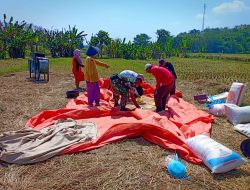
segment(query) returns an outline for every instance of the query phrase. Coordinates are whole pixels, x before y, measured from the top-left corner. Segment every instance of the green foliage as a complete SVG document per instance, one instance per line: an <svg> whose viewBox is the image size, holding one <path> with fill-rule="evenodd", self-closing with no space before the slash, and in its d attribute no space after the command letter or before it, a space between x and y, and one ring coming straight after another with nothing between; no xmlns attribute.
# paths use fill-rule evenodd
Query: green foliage
<svg viewBox="0 0 250 190"><path fill-rule="evenodd" d="M111 37L110 39L108 32L106 32L102 30L101 30L95 35L97 36L92 36L90 41L90 45L98 46L100 49L100 54L101 58L103 54L103 49L106 48L104 47L110 45L111 41Z"/></svg>
<svg viewBox="0 0 250 190"><path fill-rule="evenodd" d="M142 46L146 47L147 46L151 43L150 39L152 38L147 35L148 34L143 33L141 34L139 34L134 37L133 44L137 46Z"/></svg>
<svg viewBox="0 0 250 190"><path fill-rule="evenodd" d="M157 39L155 42L151 42L151 37L144 33L138 34L134 37L133 42L119 39L111 39L108 32L101 30L95 35L91 37L89 45L98 46L100 49L100 57L111 58L138 59L142 60L151 59L156 59L174 56L185 57L190 56L190 53L199 53L201 57L206 53L250 53L250 25L241 25L233 28L214 28L212 29L208 28L201 32L201 31L194 29L187 32L178 34L176 37L170 35L170 32L164 29L159 29L156 31ZM49 54L53 57L71 57L75 48L82 48L85 37L84 31L79 32L76 27L60 30L48 30L41 27L29 25L24 22L14 22L13 16L7 21L6 15L4 15L4 20L0 22L0 59L5 59L8 55L12 58L25 57L25 53L28 54L35 51ZM205 56L209 58L212 56Z"/></svg>
<svg viewBox="0 0 250 190"><path fill-rule="evenodd" d="M10 58L24 58L25 56L25 49L28 42L32 37L32 33L31 30L32 25L27 25L25 21L24 21L20 23L18 21L14 22L12 16L7 23L6 19L8 19L4 13L4 21L1 25L0 30L0 41L1 39L0 48L2 49L2 53L1 57L6 57L6 52L8 52Z"/></svg>
<svg viewBox="0 0 250 190"><path fill-rule="evenodd" d="M50 51L52 57L72 57L73 55L73 51L78 48L83 41L86 34L84 34L84 31L78 32L78 31L75 26L72 28L71 29L70 25L68 30L57 31L59 30L45 30L45 34L47 38L46 40L46 44Z"/></svg>

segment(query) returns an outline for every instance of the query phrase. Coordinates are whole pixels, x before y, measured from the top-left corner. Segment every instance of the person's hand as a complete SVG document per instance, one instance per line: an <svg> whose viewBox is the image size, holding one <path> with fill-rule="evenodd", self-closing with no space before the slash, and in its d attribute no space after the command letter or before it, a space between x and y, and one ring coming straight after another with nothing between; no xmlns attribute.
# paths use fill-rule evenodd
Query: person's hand
<svg viewBox="0 0 250 190"><path fill-rule="evenodd" d="M157 93L157 89L155 89L154 94L155 96Z"/></svg>

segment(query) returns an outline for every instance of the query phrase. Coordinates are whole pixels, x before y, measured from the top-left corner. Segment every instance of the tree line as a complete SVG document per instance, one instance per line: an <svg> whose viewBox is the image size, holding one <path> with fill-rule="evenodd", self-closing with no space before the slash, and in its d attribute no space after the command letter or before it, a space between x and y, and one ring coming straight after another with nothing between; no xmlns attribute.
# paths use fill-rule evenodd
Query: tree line
<svg viewBox="0 0 250 190"><path fill-rule="evenodd" d="M158 29L156 32L156 41L152 41L150 36L144 33L138 34L133 38L133 41L126 41L126 38L120 39L121 38L114 39L110 37L108 32L101 30L94 35L92 35L88 43L86 39L87 34L83 31L79 31L75 26L60 30L53 29L49 30L44 28L28 24L24 21L21 22L15 21L12 16L9 21L4 13L4 17L2 21L0 19L0 59L3 59L7 57L14 58L24 58L28 52L38 51L44 53L49 54L53 57L71 57L75 48L84 48L84 43L91 45L98 46L100 49L100 57L134 59L157 59L163 57L178 56L185 57L190 53L250 53L250 25L244 25L236 26L233 28L208 28L203 31L194 29L188 32L181 33L176 36L170 35L170 32L164 29Z"/></svg>

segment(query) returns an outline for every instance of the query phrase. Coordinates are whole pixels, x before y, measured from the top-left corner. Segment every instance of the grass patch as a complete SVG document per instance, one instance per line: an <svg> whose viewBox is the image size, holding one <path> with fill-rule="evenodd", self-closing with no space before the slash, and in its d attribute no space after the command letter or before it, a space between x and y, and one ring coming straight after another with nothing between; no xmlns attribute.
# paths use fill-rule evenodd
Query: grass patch
<svg viewBox="0 0 250 190"><path fill-rule="evenodd" d="M223 83L231 83L235 81L246 82L250 81L250 64L240 61L222 60L218 60L195 58L172 58L167 60L173 63L178 76L178 80L187 80L191 81L204 80L210 80ZM115 73L118 73L125 69L133 70L139 73L143 73L146 78L152 78L152 75L145 73L144 68L145 63L152 63L157 64L156 60L147 61L141 60L110 59L98 59L111 67L108 69L98 66L100 76L105 76L107 77ZM22 71L28 71L28 59L19 59L15 60L10 59L6 60L0 60L0 75L2 75ZM50 67L50 71L54 72L63 73L71 73L72 65L72 58L50 58L49 61Z"/></svg>
<svg viewBox="0 0 250 190"><path fill-rule="evenodd" d="M5 60L0 60L0 76L2 75L18 72L28 70L28 59L7 59Z"/></svg>

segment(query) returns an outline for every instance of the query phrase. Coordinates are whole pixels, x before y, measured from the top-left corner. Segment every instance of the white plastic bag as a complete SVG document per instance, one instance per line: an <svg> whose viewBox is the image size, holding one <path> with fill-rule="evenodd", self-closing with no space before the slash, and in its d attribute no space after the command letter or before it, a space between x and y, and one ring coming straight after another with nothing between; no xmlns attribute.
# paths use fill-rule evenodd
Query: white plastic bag
<svg viewBox="0 0 250 190"><path fill-rule="evenodd" d="M243 100L247 85L246 84L234 82L231 87L229 93L227 97L226 103L229 103L234 104L240 106Z"/></svg>
<svg viewBox="0 0 250 190"><path fill-rule="evenodd" d="M225 104L225 113L227 117L228 120L234 125L248 123L250 123L250 106L239 107L239 106L231 104Z"/></svg>
<svg viewBox="0 0 250 190"><path fill-rule="evenodd" d="M210 113L216 116L221 116L225 115L225 104L214 104L214 106L213 104L209 110Z"/></svg>
<svg viewBox="0 0 250 190"><path fill-rule="evenodd" d="M228 96L229 92L224 92L216 95L210 96L208 96L208 97L210 101L215 100L225 100L225 102Z"/></svg>
<svg viewBox="0 0 250 190"><path fill-rule="evenodd" d="M190 138L186 140L186 144L190 147L194 154L203 161L203 162L212 172L213 173L224 173L229 171L237 167L246 162L240 155L219 143L215 141L207 136L202 134L203 135L198 135L194 137Z"/></svg>
<svg viewBox="0 0 250 190"><path fill-rule="evenodd" d="M234 126L234 129L239 132L243 134L244 135L246 135L249 139L250 137L250 123L246 123L248 124L238 124Z"/></svg>

